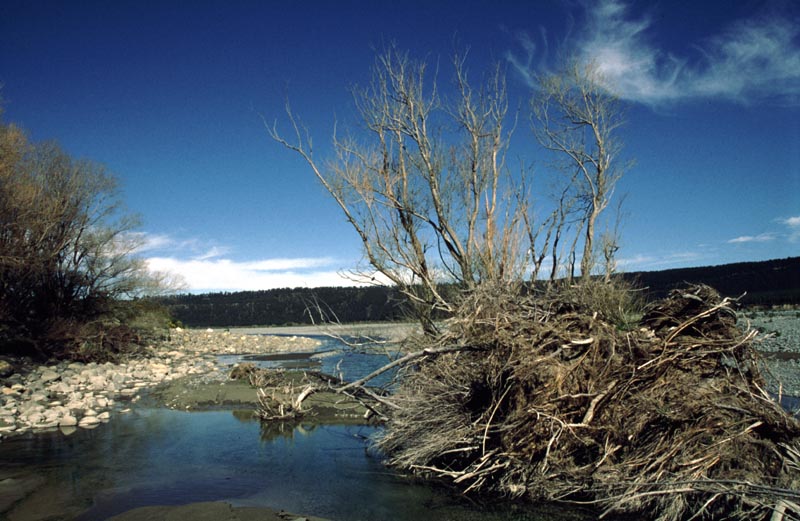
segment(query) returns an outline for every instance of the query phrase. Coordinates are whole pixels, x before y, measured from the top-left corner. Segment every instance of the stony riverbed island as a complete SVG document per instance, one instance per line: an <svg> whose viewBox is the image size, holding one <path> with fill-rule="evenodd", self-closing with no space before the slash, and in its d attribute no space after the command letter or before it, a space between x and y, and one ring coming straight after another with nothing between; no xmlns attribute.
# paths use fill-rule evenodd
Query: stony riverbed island
<svg viewBox="0 0 800 521"><path fill-rule="evenodd" d="M139 400L143 392L161 384L189 376L199 379L225 379L227 374L218 361L218 355L247 353L258 354L293 351L312 351L319 345L319 341L307 337L285 336L247 335L210 330L186 330L181 328L172 330L168 341L148 347L144 352L123 362L100 364L62 361L38 365L27 359L3 359L0 393L0 436L6 437L32 431L59 429L68 435L78 428L92 428L111 420L114 415L128 413L131 405Z"/></svg>

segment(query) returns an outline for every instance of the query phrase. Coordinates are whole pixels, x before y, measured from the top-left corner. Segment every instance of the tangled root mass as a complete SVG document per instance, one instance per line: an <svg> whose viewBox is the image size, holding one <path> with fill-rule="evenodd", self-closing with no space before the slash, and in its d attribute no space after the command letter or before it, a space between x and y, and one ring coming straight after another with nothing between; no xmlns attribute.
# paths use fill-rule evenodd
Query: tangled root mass
<svg viewBox="0 0 800 521"><path fill-rule="evenodd" d="M673 291L669 297L648 307L639 325L623 330L616 314L568 288L555 293L523 297L485 291L466 298L461 310L441 337L428 341L430 346L463 345L465 350L424 358L406 368L393 402L397 405L378 444L387 454L392 465L408 471L445 480L467 493L496 493L538 501L565 501L593 505L606 514L635 513L662 520L713 519L793 519L800 514L800 442L800 424L766 392L753 343L755 333L737 325L733 303L705 285Z"/></svg>

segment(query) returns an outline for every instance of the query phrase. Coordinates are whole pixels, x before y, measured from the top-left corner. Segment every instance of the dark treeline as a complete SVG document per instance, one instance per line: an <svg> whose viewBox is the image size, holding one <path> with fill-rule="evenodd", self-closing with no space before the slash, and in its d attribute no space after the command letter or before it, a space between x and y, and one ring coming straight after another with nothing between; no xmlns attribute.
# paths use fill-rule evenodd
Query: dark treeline
<svg viewBox="0 0 800 521"><path fill-rule="evenodd" d="M383 286L359 287L285 288L271 290L177 295L160 299L169 309L175 319L190 327L208 327L307 324L333 320L343 322L396 321L408 318L402 297L395 288ZM715 288L723 295L737 297L745 293L742 303L749 305L767 305L800 304L800 257L784 259L648 272L635 272L624 274L623 278L642 288L648 300L664 297L671 289L690 283L705 283Z"/></svg>
<svg viewBox="0 0 800 521"><path fill-rule="evenodd" d="M308 324L324 321L354 322L377 321L395 321L404 319L401 295L393 288L382 286L357 287L285 288L271 290L213 293L196 295L188 294L166 297L159 301L167 306L175 320L192 327L205 327Z"/></svg>
<svg viewBox="0 0 800 521"><path fill-rule="evenodd" d="M634 272L622 275L625 279L646 290L647 299L652 300L665 297L670 290L688 283L703 283L715 288L724 296L737 297L746 293L740 302L745 305L768 305L800 304L800 256L766 261L736 263L714 266L675 269L647 272Z"/></svg>

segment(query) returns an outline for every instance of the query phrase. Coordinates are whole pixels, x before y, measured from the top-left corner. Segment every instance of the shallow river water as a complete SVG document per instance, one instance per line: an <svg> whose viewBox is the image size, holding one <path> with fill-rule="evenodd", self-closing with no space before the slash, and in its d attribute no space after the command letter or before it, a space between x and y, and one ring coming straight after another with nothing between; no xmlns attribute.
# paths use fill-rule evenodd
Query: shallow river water
<svg viewBox="0 0 800 521"><path fill-rule="evenodd" d="M46 497L64 503L64 508L87 507L78 520L100 520L139 506L181 504L200 501L225 500L237 506L264 506L343 521L374 520L450 520L553 519L554 513L524 511L508 507L494 510L465 503L440 490L407 481L389 472L376 456L368 453L365 438L374 433L374 428L342 425L322 426L307 425L281 431L266 432L248 414L229 411L181 412L164 409L140 409L91 431L79 431L67 437L57 432L9 439L0 444L0 459L6 469L20 467L45 475L50 483Z"/></svg>
<svg viewBox="0 0 800 521"><path fill-rule="evenodd" d="M498 507L474 505L439 488L410 481L389 471L381 462L380 456L369 452L367 439L376 433L375 427L338 425L262 426L249 411L187 412L140 406L128 414L116 414L110 422L92 430L79 430L68 436L58 432L25 435L0 442L0 460L3 472L43 476L47 483L34 494L31 508L11 512L13 518L23 520L48 518L47 513L67 513L58 519L101 520L136 507L222 500L238 506L263 506L342 521L417 520L511 520L576 519L576 512L524 508L506 504ZM313 364L329 372L338 366L349 379L358 378L386 361L386 357L349 352L340 365L335 357L323 357ZM332 339L319 348L324 351L336 346Z"/></svg>

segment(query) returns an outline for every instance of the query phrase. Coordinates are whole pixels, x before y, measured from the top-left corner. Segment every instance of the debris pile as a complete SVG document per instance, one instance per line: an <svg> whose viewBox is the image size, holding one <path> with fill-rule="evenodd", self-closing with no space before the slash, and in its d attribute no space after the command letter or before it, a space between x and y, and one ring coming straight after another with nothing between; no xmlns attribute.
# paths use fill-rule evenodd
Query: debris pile
<svg viewBox="0 0 800 521"><path fill-rule="evenodd" d="M766 391L752 343L756 333L738 328L733 302L704 285L673 291L669 297L648 307L637 327L626 330L606 317L617 316L594 303L586 308L558 292L526 297L486 292L469 297L445 333L426 347L432 353L444 346L460 345L464 349L418 358L403 370L403 377L391 401L394 406L378 446L389 455L390 465L422 475L447 480L466 493L496 493L538 501L565 501L594 506L605 514L636 513L663 520L698 519L788 519L800 515L800 423L782 409Z"/></svg>

